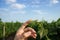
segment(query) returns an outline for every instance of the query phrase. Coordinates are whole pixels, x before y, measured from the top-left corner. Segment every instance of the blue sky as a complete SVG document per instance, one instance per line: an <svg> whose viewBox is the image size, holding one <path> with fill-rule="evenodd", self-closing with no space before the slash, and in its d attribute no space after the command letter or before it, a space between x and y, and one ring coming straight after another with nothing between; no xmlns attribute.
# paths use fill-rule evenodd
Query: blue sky
<svg viewBox="0 0 60 40"><path fill-rule="evenodd" d="M24 22L30 19L34 20L38 20L39 21L44 19L45 20L49 22L51 22L53 20L58 20L56 19L60 18L60 0L0 0L0 19L1 17L2 21L7 22L15 21L13 22L17 21Z"/></svg>

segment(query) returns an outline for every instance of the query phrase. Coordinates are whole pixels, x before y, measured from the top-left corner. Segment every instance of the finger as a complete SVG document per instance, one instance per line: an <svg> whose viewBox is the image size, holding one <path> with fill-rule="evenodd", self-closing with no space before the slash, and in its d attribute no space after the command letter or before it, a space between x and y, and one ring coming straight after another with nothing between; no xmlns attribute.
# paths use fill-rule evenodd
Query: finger
<svg viewBox="0 0 60 40"><path fill-rule="evenodd" d="M36 32L33 28L28 27L23 30L26 32L31 31L31 37L36 38L37 37Z"/></svg>
<svg viewBox="0 0 60 40"><path fill-rule="evenodd" d="M36 38L38 36L35 34L31 34L31 37Z"/></svg>
<svg viewBox="0 0 60 40"><path fill-rule="evenodd" d="M23 29L32 21L30 20L29 20L23 24L18 30L17 33L21 35L24 31Z"/></svg>
<svg viewBox="0 0 60 40"><path fill-rule="evenodd" d="M29 31L24 33L23 32L23 36L26 38L30 36L31 36L31 31Z"/></svg>
<svg viewBox="0 0 60 40"><path fill-rule="evenodd" d="M25 32L31 31L33 33L31 34L36 34L36 31L32 28L28 27L24 29L24 33Z"/></svg>
<svg viewBox="0 0 60 40"><path fill-rule="evenodd" d="M32 21L30 20L26 21L26 22L22 24L21 28L23 29Z"/></svg>

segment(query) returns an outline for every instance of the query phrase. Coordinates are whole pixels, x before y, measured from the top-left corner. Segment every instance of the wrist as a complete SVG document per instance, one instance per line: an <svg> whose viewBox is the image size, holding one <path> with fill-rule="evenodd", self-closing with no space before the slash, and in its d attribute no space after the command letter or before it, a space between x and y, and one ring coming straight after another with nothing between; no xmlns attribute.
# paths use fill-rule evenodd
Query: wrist
<svg viewBox="0 0 60 40"><path fill-rule="evenodd" d="M21 35L16 35L14 39L15 40L25 40L25 37Z"/></svg>

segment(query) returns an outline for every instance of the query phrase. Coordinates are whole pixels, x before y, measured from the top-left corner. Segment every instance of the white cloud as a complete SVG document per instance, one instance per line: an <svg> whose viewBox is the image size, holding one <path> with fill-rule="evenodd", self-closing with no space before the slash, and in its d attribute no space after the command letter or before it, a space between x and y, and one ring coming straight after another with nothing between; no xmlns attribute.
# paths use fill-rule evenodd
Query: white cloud
<svg viewBox="0 0 60 40"><path fill-rule="evenodd" d="M40 3L40 0L33 0L32 3L32 4L37 5L41 4Z"/></svg>
<svg viewBox="0 0 60 40"><path fill-rule="evenodd" d="M11 11L11 13L16 14L26 14L26 11L22 10L18 11Z"/></svg>
<svg viewBox="0 0 60 40"><path fill-rule="evenodd" d="M59 1L57 0L52 0L53 5L54 4L59 3Z"/></svg>
<svg viewBox="0 0 60 40"><path fill-rule="evenodd" d="M16 9L22 9L26 7L24 4L22 4L14 3L13 5L12 3L10 7Z"/></svg>
<svg viewBox="0 0 60 40"><path fill-rule="evenodd" d="M8 3L9 7L13 9L22 9L26 7L24 4L20 4L16 2L18 0L6 0L6 3ZM9 4L10 4L10 5L9 6Z"/></svg>
<svg viewBox="0 0 60 40"><path fill-rule="evenodd" d="M32 9L33 13L40 14L48 14L44 11L38 10L33 10Z"/></svg>
<svg viewBox="0 0 60 40"><path fill-rule="evenodd" d="M50 0L49 4L47 4L47 6L51 6L55 5L59 3L59 0Z"/></svg>
<svg viewBox="0 0 60 40"><path fill-rule="evenodd" d="M4 8L0 8L0 11L8 11L8 9Z"/></svg>
<svg viewBox="0 0 60 40"><path fill-rule="evenodd" d="M26 11L24 10L15 10L4 8L0 8L0 15L3 14L3 15L7 15L14 14L12 15L19 14L26 14Z"/></svg>
<svg viewBox="0 0 60 40"><path fill-rule="evenodd" d="M39 5L40 4L40 0L32 0L31 4L34 5Z"/></svg>
<svg viewBox="0 0 60 40"><path fill-rule="evenodd" d="M42 14L41 11L42 10L33 10L34 13Z"/></svg>
<svg viewBox="0 0 60 40"><path fill-rule="evenodd" d="M6 0L6 3L11 4L16 2L16 0Z"/></svg>

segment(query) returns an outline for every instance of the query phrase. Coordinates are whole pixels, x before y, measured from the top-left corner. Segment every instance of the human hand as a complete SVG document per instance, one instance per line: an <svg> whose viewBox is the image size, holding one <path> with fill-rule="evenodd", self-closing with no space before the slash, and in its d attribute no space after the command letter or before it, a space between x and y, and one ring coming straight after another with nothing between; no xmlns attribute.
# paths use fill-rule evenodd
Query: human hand
<svg viewBox="0 0 60 40"><path fill-rule="evenodd" d="M26 28L26 26L32 21L30 20L29 20L23 24L22 25L18 30L14 39L15 40L27 40L29 36L30 37L36 38L37 35L36 34L35 30L29 27Z"/></svg>

